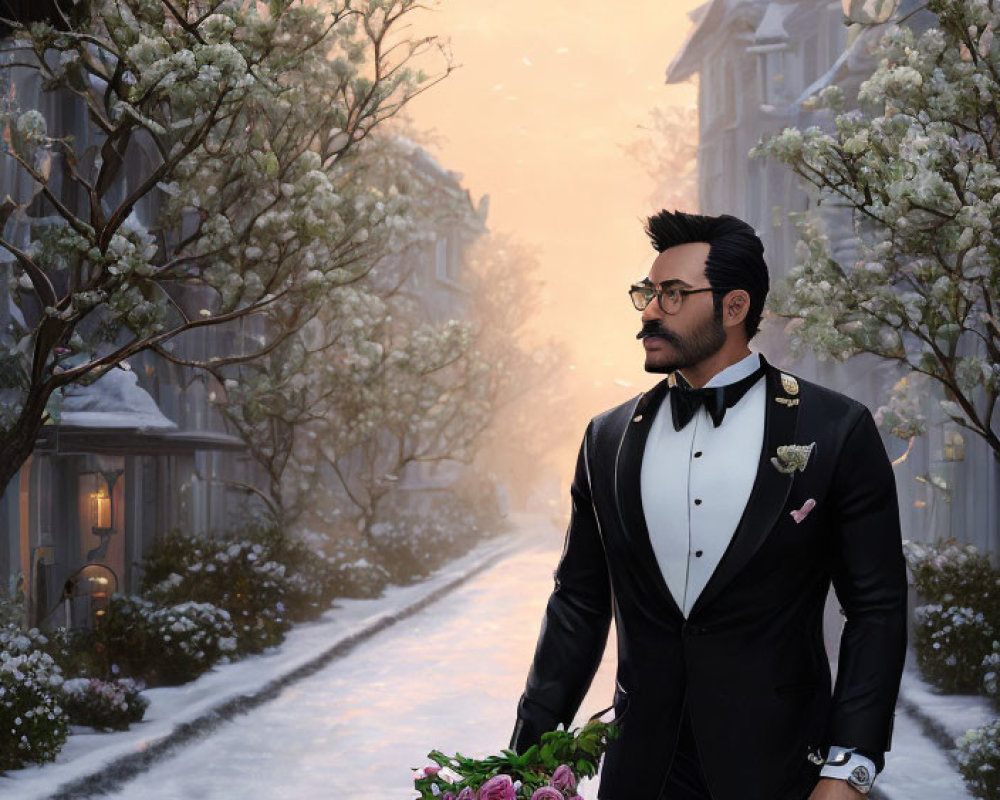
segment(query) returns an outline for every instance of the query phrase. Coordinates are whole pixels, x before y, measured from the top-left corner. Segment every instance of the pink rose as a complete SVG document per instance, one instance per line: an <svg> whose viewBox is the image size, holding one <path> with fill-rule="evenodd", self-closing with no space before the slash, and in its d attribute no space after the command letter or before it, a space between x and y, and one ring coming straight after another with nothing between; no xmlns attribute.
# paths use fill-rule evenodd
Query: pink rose
<svg viewBox="0 0 1000 800"><path fill-rule="evenodd" d="M435 775L440 771L441 767L439 766L428 766L423 768L414 774L414 781Z"/></svg>
<svg viewBox="0 0 1000 800"><path fill-rule="evenodd" d="M478 795L478 800L516 800L516 790L514 789L512 780L509 775L501 774L493 777L486 781L480 788Z"/></svg>
<svg viewBox="0 0 1000 800"><path fill-rule="evenodd" d="M441 800L456 800L456 797L454 793L450 791L443 793Z"/></svg>
<svg viewBox="0 0 1000 800"><path fill-rule="evenodd" d="M541 787L535 790L531 797L531 800L564 800L564 795L560 790L551 785Z"/></svg>
<svg viewBox="0 0 1000 800"><path fill-rule="evenodd" d="M457 800L475 800L475 795L471 787L465 786L459 793Z"/></svg>
<svg viewBox="0 0 1000 800"><path fill-rule="evenodd" d="M568 765L564 764L558 767L553 774L549 784L562 792L575 792L576 788L576 778Z"/></svg>

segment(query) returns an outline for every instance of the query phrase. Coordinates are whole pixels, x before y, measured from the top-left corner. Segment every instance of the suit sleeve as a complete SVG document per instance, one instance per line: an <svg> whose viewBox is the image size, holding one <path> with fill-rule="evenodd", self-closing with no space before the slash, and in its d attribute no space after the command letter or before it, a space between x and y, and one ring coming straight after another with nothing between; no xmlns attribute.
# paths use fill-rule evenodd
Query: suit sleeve
<svg viewBox="0 0 1000 800"><path fill-rule="evenodd" d="M601 661L606 646L612 613L611 589L605 553L592 501L588 462L588 441L593 426L591 422L581 444L571 489L572 510L561 556L554 574L554 588L547 602L535 651L524 691L517 705L517 719L510 745L519 755L539 741L542 733L555 729L560 722L568 729L590 686Z"/></svg>
<svg viewBox="0 0 1000 800"><path fill-rule="evenodd" d="M854 748L871 756L879 772L884 768L884 752L890 750L892 726L907 645L907 581L894 472L871 413L865 407L847 435L836 466L831 491L835 517L832 559L832 582L846 618L840 642L837 676L827 730L827 741Z"/></svg>

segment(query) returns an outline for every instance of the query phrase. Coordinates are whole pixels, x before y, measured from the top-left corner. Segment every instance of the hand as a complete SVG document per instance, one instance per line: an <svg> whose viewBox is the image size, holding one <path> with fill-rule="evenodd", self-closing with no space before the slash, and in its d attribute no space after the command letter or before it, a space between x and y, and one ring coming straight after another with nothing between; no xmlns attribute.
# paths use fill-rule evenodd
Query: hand
<svg viewBox="0 0 1000 800"><path fill-rule="evenodd" d="M859 800L868 796L848 784L846 780L837 778L821 777L807 800Z"/></svg>

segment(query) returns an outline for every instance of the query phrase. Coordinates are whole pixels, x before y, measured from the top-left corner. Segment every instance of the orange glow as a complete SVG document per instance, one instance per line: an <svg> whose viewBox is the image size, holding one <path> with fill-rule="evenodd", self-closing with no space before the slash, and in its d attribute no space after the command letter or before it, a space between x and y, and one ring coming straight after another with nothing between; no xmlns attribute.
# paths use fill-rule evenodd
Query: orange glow
<svg viewBox="0 0 1000 800"><path fill-rule="evenodd" d="M92 523L93 527L107 529L111 527L111 498L109 497L106 488L90 495L91 501L91 509Z"/></svg>
<svg viewBox="0 0 1000 800"><path fill-rule="evenodd" d="M589 417L650 387L663 377L644 373L644 351L634 337L641 324L626 295L629 282L647 273L654 254L642 229L643 218L657 210L648 198L656 184L623 148L645 134L638 126L650 124L650 111L657 106L696 104L696 84L666 85L664 73L694 25L687 15L703 0L638 0L620 8L589 0L566 2L447 0L413 19L413 34L449 37L454 60L460 66L449 77L413 100L408 109L417 130L432 130L443 142L427 147L446 168L459 172L475 200L490 194L489 228L511 234L539 252L543 270L541 314L536 326L539 339L555 334L572 348L574 406L565 411L575 419L581 435ZM579 440L567 446L570 461Z"/></svg>

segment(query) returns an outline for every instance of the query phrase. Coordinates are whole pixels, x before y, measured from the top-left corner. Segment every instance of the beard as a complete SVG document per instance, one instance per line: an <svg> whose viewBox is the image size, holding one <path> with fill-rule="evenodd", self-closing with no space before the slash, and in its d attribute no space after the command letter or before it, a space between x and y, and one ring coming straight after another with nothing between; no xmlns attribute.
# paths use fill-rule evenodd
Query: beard
<svg viewBox="0 0 1000 800"><path fill-rule="evenodd" d="M726 342L726 334L722 321L721 312L713 316L686 336L682 337L661 328L658 321L645 322L637 338L642 339L653 337L661 338L667 342L667 348L646 351L645 371L652 373L669 373L679 369L685 369L700 363L718 352Z"/></svg>

